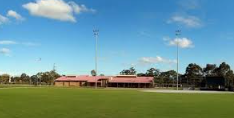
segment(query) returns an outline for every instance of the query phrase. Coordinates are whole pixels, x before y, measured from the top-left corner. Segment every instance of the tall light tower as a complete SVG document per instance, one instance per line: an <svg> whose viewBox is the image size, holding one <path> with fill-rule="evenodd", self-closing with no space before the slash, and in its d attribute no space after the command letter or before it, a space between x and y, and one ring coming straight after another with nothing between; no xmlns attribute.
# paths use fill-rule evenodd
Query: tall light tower
<svg viewBox="0 0 234 118"><path fill-rule="evenodd" d="M39 63L40 63L42 59L40 58L36 61ZM41 84L41 77L39 78L40 80L40 86ZM38 85L38 77L37 79L37 87Z"/></svg>
<svg viewBox="0 0 234 118"><path fill-rule="evenodd" d="M175 40L177 44L177 91L178 89L179 85L178 87L179 76L178 72L179 68L179 40L178 39L181 34L181 30L177 30L175 31L176 39Z"/></svg>
<svg viewBox="0 0 234 118"><path fill-rule="evenodd" d="M98 67L97 62L97 58L98 54L97 56L98 44L98 40L99 30L98 29L94 29L93 31L95 38L96 42L95 55L95 67L96 77L98 74L97 65ZM97 89L97 76L95 82L95 86Z"/></svg>

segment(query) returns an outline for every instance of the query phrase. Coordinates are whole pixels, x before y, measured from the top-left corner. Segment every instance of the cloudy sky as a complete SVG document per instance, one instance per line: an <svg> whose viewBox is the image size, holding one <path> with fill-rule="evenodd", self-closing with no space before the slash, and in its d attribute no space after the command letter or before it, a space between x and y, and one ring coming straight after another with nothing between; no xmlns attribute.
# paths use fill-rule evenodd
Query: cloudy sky
<svg viewBox="0 0 234 118"><path fill-rule="evenodd" d="M172 69L176 69L176 44L179 43L180 49L180 72L184 73L186 66L190 63L196 63L203 66L207 63L219 64L224 60L234 68L234 58L233 54L234 44L234 18L233 14L234 8L234 0L217 1L209 0L146 0L109 0L15 0L5 1L0 1L0 73L7 73L17 75L24 72L32 75L39 71L47 71L52 69L54 62L59 73L64 74L90 74L90 70L94 69L95 44L95 40L92 32L94 28L99 29L99 38L98 47L99 51L98 66L99 72L108 75L117 74L123 69L134 66L138 72L143 72L150 67L155 67L163 71ZM175 39L175 30L181 29L181 35Z"/></svg>

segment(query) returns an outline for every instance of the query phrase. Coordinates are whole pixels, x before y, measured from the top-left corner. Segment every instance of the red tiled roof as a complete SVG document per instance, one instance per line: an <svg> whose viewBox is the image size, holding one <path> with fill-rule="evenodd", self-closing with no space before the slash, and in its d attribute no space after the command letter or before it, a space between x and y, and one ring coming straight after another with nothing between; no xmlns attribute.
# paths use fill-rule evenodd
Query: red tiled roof
<svg viewBox="0 0 234 118"><path fill-rule="evenodd" d="M63 76L55 80L58 81L81 81L92 82L96 82L96 78L97 80L101 79L104 79L108 77L102 76L97 76L93 77L95 76L82 75L80 76L73 76L75 77L67 76Z"/></svg>
<svg viewBox="0 0 234 118"><path fill-rule="evenodd" d="M133 78L127 77L111 77L109 80L110 83L151 83L153 81L153 77L131 77Z"/></svg>
<svg viewBox="0 0 234 118"><path fill-rule="evenodd" d="M82 76L63 76L55 80L58 81L79 81L92 82L96 82L96 80L106 79L110 82L108 83L149 83L153 82L153 77L144 77L128 76L98 76L94 77L96 76L80 75Z"/></svg>

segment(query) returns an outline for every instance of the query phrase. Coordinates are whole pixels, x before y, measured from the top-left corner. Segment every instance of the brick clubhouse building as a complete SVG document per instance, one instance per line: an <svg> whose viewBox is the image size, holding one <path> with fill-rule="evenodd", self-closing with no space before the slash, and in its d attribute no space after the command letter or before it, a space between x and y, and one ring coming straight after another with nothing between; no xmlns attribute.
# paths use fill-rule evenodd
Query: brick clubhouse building
<svg viewBox="0 0 234 118"><path fill-rule="evenodd" d="M109 76L93 76L85 75L82 75L78 76L63 76L55 80L55 86L75 87L94 87L97 81L97 86L100 87L115 87L132 88L149 88L153 87L154 83L154 81L153 77L138 77L134 75L127 75Z"/></svg>

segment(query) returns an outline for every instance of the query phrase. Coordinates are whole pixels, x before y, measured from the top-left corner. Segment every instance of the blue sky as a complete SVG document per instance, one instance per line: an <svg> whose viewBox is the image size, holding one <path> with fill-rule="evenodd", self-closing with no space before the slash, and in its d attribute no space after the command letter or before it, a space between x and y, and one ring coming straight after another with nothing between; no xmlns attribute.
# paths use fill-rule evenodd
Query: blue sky
<svg viewBox="0 0 234 118"><path fill-rule="evenodd" d="M150 67L154 67L164 71L172 69L176 69L176 49L175 45L178 41L180 45L180 72L184 73L186 66L190 63L196 63L203 66L208 63L220 64L224 60L233 67L234 65L234 57L232 51L234 48L233 44L234 36L234 17L232 12L234 9L234 0L217 1L209 0L117 0L22 0L13 0L9 1L0 1L0 73L8 73L14 75L18 75L24 72L31 75L41 71L47 71L52 69L55 62L57 71L62 74L89 74L94 67L95 45L95 41L92 30L95 28L99 28L99 47L98 72L108 75L118 74L121 70L134 66L138 72L143 72ZM175 38L175 30L180 29L182 32L180 38ZM41 61L37 60L41 57Z"/></svg>

